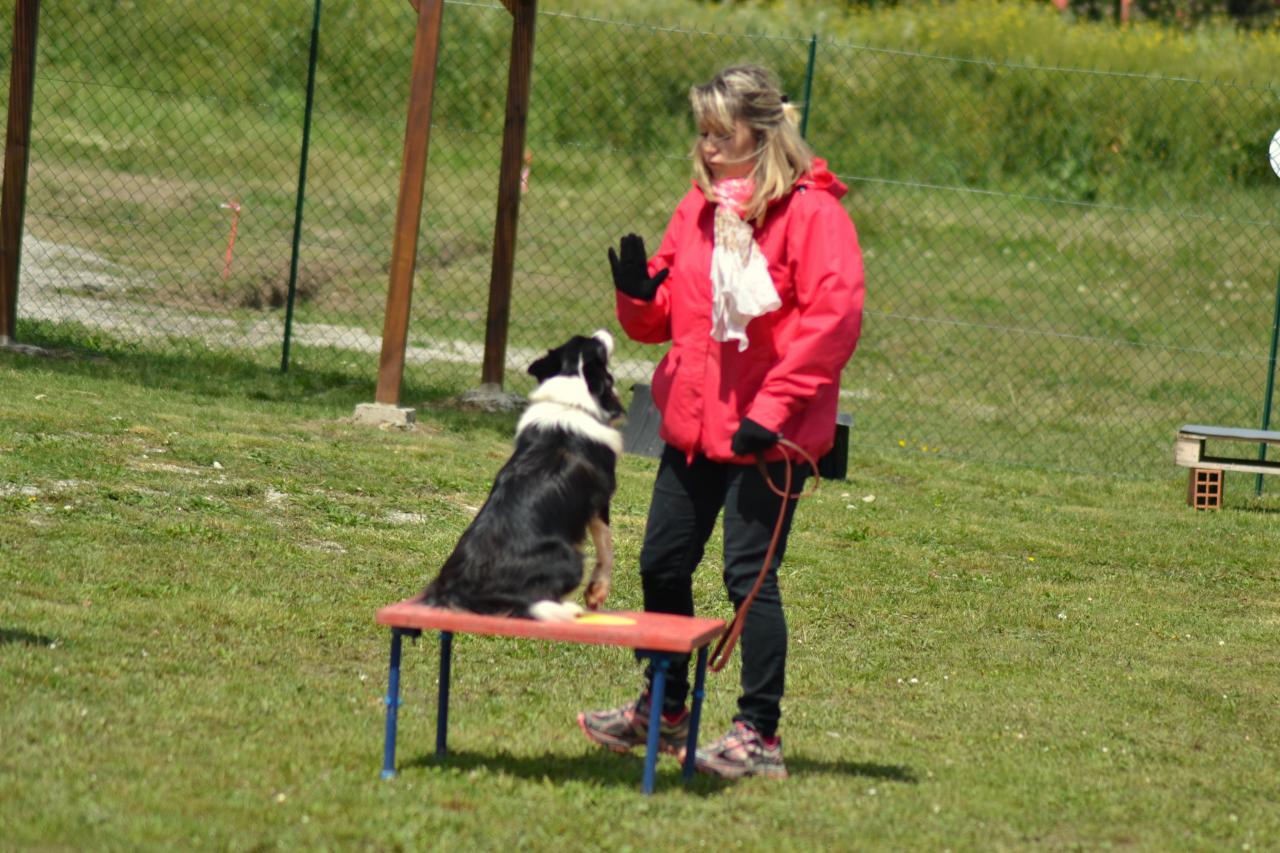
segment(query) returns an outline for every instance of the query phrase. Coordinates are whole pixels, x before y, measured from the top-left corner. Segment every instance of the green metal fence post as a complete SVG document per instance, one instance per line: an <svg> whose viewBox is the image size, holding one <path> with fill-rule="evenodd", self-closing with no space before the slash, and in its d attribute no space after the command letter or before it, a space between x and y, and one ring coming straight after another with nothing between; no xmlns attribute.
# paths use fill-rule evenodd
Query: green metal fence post
<svg viewBox="0 0 1280 853"><path fill-rule="evenodd" d="M287 372L288 367L298 268L300 240L303 212L315 84L322 0L314 1L303 130L294 223L281 364L281 372Z"/></svg>
<svg viewBox="0 0 1280 853"><path fill-rule="evenodd" d="M800 129L801 137L805 136L807 132L807 126L810 110L810 102L813 78L815 67L817 40L816 34L812 34L810 41L808 59L803 94L803 100L804 104Z"/></svg>
<svg viewBox="0 0 1280 853"><path fill-rule="evenodd" d="M1267 379L1264 399L1261 430L1269 430L1275 379L1277 355L1277 345L1280 340L1280 275L1278 273L1273 322L1271 337ZM1261 497L1263 474L1256 474L1255 495ZM1260 443L1258 457L1260 461L1265 460L1267 447L1266 443Z"/></svg>

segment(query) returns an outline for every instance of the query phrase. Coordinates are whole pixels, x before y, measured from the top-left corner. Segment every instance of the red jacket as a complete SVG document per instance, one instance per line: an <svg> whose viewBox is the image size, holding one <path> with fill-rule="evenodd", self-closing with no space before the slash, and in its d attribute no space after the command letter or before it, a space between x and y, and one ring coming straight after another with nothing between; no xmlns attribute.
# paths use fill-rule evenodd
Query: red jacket
<svg viewBox="0 0 1280 853"><path fill-rule="evenodd" d="M691 457L699 453L715 461L751 462L732 453L731 440L743 416L780 433L818 458L833 445L841 371L854 351L860 332L864 287L862 260L853 223L838 201L848 189L816 157L810 172L798 180L789 194L771 204L755 235L782 303L781 307L748 323L749 348L739 353L736 342L719 343L711 337L712 287L710 276L715 206L694 186L676 208L657 253L649 260L649 275L670 268L670 275L648 303L616 291L617 316L627 336L644 343L672 343L651 380L653 400L662 414L661 438Z"/></svg>

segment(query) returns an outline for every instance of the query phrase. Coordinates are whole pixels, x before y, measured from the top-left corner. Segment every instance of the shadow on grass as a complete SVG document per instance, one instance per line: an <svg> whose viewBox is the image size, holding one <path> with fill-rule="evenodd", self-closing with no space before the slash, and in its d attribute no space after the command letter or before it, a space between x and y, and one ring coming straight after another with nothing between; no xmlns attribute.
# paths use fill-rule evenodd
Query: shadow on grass
<svg viewBox="0 0 1280 853"><path fill-rule="evenodd" d="M375 376L360 377L341 370L291 367L287 373L279 370L279 355L267 352L249 353L220 350L187 349L182 347L148 349L123 343L73 323L53 325L37 322L20 323L20 336L25 342L47 349L50 357L26 359L25 363L51 372L101 377L106 367L114 379L146 386L212 397L243 397L272 401L342 403L366 402L373 398ZM15 367L24 361L14 360Z"/></svg>
<svg viewBox="0 0 1280 853"><path fill-rule="evenodd" d="M34 347L45 348L43 357L18 352L10 364L61 374L102 377L105 369L112 378L146 387L212 398L238 398L314 409L316 417L350 417L357 404L374 402L376 372L292 365L286 373L279 369L279 353L184 349L144 349L123 343L75 324L51 324L30 321L20 324L20 337ZM480 430L505 438L511 437L519 414L470 411L457 406L457 398L467 387L457 376L442 376L439 382L403 381L400 397L404 404L418 409L420 421L425 418L451 431L468 433Z"/></svg>
<svg viewBox="0 0 1280 853"><path fill-rule="evenodd" d="M1280 505L1275 505L1265 504L1256 500L1253 502L1238 506L1226 506L1227 511L1236 510L1248 513L1260 515L1275 515L1280 514Z"/></svg>
<svg viewBox="0 0 1280 853"><path fill-rule="evenodd" d="M561 755L548 753L538 756L516 756L504 753L479 753L462 751L451 752L440 760L431 753L423 754L400 764L400 771L410 768L443 768L466 772L480 769L535 781L546 779L556 783L575 782L595 783L607 787L640 790L643 773L643 758L641 754L619 755L603 751L581 755ZM655 782L655 792L671 789L684 789L693 794L707 796L721 792L733 782L697 774L685 785L679 764L668 757L658 761Z"/></svg>
<svg viewBox="0 0 1280 853"><path fill-rule="evenodd" d="M484 770L537 781L548 779L554 782L589 781L608 787L639 788L643 772L643 758L641 754L616 755L605 751L576 756L545 753L539 756L514 756L506 753L492 754L461 751L450 753L440 760L428 752L402 763L400 769L437 767L461 771ZM792 777L831 775L859 777L885 782L919 784L915 772L905 766L851 761L827 761L800 756L787 758L787 766ZM658 762L655 791L684 785L680 766L668 757ZM686 786L690 793L706 796L718 793L732 785L733 781L697 773Z"/></svg>
<svg viewBox="0 0 1280 853"><path fill-rule="evenodd" d="M845 761L826 761L799 756L786 757L787 768L792 775L842 775L862 777L888 782L898 782L908 784L918 784L918 777L910 768L899 765L890 765L867 762Z"/></svg>
<svg viewBox="0 0 1280 853"><path fill-rule="evenodd" d="M15 645L48 646L54 642L53 638L19 629L0 628L0 646L7 645Z"/></svg>

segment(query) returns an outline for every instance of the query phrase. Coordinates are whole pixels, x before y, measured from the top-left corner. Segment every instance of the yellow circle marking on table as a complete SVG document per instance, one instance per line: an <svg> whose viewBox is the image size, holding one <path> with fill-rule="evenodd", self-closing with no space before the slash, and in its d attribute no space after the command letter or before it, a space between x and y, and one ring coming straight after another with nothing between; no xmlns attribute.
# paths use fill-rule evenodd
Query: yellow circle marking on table
<svg viewBox="0 0 1280 853"><path fill-rule="evenodd" d="M576 622L580 624L620 626L625 625L634 625L636 620L626 617L618 616L607 614L596 613L594 614L585 614L577 617Z"/></svg>

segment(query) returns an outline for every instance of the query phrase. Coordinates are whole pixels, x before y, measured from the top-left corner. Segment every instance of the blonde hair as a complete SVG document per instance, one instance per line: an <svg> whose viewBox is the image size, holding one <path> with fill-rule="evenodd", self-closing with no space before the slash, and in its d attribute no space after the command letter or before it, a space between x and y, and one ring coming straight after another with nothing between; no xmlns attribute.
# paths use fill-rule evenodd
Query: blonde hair
<svg viewBox="0 0 1280 853"><path fill-rule="evenodd" d="M754 131L756 143L755 161L751 176L754 182L754 193L747 203L743 218L753 220L763 217L768 203L787 194L798 178L810 170L814 154L800 134L798 110L785 99L773 74L761 66L748 64L725 68L706 84L693 86L690 90L690 100L694 117L700 129L717 134L733 134L736 121L742 121ZM693 179L710 201L715 201L712 175L702 157L700 139L692 146Z"/></svg>

